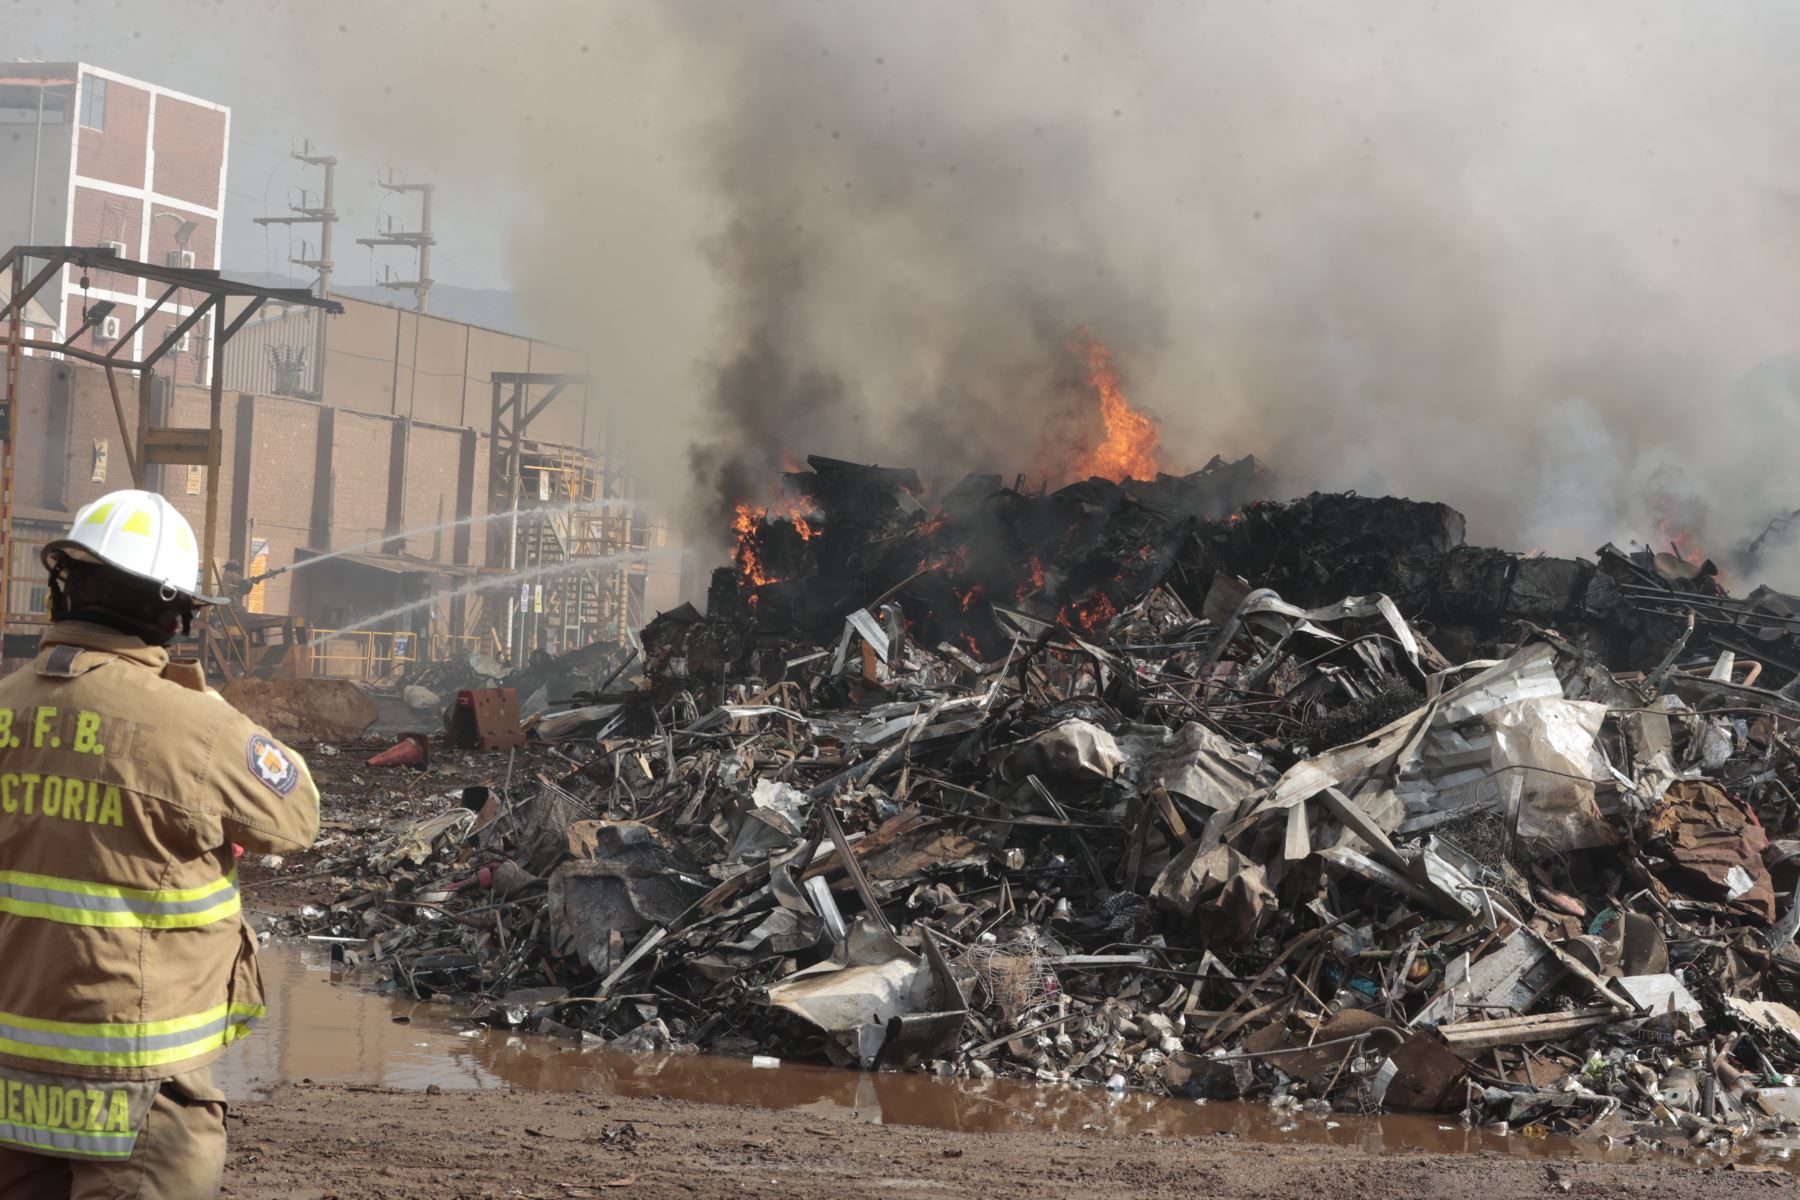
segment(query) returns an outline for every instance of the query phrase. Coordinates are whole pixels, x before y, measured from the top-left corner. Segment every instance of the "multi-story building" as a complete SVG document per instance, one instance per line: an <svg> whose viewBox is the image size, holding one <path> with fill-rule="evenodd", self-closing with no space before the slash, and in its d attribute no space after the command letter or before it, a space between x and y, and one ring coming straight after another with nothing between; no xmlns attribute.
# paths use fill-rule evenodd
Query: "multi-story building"
<svg viewBox="0 0 1800 1200"><path fill-rule="evenodd" d="M225 106L85 63L12 62L0 65L0 245L113 245L123 259L216 270L221 255L230 116ZM102 346L131 328L155 297L142 280L98 270L85 277L72 269L39 296L60 338L81 324L86 305L103 299L116 305L109 317L83 336ZM169 370L177 382L204 382L210 339L205 321L189 334ZM131 357L160 338L189 311L179 294L134 336Z"/></svg>

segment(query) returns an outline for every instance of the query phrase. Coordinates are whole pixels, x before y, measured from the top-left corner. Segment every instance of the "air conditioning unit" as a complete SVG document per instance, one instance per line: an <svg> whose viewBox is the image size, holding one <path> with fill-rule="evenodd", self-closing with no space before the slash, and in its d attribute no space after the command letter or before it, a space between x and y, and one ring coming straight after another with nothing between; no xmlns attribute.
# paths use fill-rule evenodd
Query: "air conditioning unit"
<svg viewBox="0 0 1800 1200"><path fill-rule="evenodd" d="M193 269L195 265L195 256L193 250L183 249L169 250L166 259L166 265L171 268L184 269Z"/></svg>
<svg viewBox="0 0 1800 1200"><path fill-rule="evenodd" d="M109 315L102 318L95 328L96 341L113 342L118 340L121 330L120 318L115 315Z"/></svg>
<svg viewBox="0 0 1800 1200"><path fill-rule="evenodd" d="M178 352L185 353L190 352L192 341L192 330L190 329L182 334L175 348Z"/></svg>
<svg viewBox="0 0 1800 1200"><path fill-rule="evenodd" d="M99 243L101 249L109 250L116 256L122 258L127 257L127 247L122 241L112 240L104 240Z"/></svg>

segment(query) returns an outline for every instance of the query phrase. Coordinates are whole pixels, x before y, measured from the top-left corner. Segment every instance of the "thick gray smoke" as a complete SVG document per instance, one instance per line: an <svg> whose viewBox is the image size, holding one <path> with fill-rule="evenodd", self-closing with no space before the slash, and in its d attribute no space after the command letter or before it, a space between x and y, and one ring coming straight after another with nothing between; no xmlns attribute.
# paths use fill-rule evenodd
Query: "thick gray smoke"
<svg viewBox="0 0 1800 1200"><path fill-rule="evenodd" d="M1793 346L1792 285L1765 264L1791 250L1792 125L1776 46L1800 50L1800 23L1767 8L1731 15L1644 4L1490 10L1435 5L1079 5L912 9L902 24L885 5L680 8L712 99L696 161L729 215L711 253L729 304L699 463L769 470L785 451L810 448L949 471L1028 468L1039 415L1056 410L1059 349L1077 323L1117 341L1137 399L1166 422L1165 467L1194 468L1212 452L1263 454L1296 487L1380 489L1449 501L1469 513L1472 535L1528 548L1588 553L1603 540L1654 537L1662 519L1722 557L1770 516L1800 506L1800 476L1787 463L1799 419L1792 387L1732 384L1748 368Z"/></svg>
<svg viewBox="0 0 1800 1200"><path fill-rule="evenodd" d="M1800 502L1795 344L1799 110L1790 102L1800 8L1642 0L1509 4L1292 2L971 3L797 0L371 6L322 1L304 7L225 5L222 38L196 29L163 49L254 80L261 101L311 113L335 104L338 126L307 132L473 195L506 194L519 216L510 235L521 301L550 335L587 351L651 482L712 530L716 496L805 451L918 466L941 479L961 470L1029 471L1044 423L1066 413L1069 337L1083 325L1112 344L1131 399L1163 420L1165 469L1192 469L1215 453L1263 455L1296 489L1355 487L1444 500L1468 513L1472 539L1569 553L1652 535L1665 515L1717 554ZM1759 574L1800 586L1800 555L1789 549Z"/></svg>
<svg viewBox="0 0 1800 1200"><path fill-rule="evenodd" d="M783 460L811 450L912 466L946 483L970 470L1028 471L1048 444L1091 432L1070 425L1077 376L1069 345L1083 324L1119 340L1126 360L1148 354L1162 336L1168 299L1153 254L1113 224L1123 212L1111 182L1095 174L1108 128L1036 108L1043 94L1014 77L1038 70L1037 55L992 38L964 36L947 10L928 10L927 20L878 24L874 5L719 6L678 5L676 25L718 98L694 149L704 178L729 215L705 249L725 289L727 339L711 355L704 399L709 418L692 455L702 481L727 503L763 494Z"/></svg>

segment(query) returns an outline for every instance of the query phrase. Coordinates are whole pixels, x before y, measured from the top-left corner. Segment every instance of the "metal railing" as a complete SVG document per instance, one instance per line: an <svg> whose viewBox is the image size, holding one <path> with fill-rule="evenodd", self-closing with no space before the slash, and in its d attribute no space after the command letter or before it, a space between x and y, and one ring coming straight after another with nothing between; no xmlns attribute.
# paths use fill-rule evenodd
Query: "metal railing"
<svg viewBox="0 0 1800 1200"><path fill-rule="evenodd" d="M15 523L10 547L11 569L8 577L6 610L8 625L18 632L20 627L34 628L48 624L48 576L40 557L43 546L61 535L60 531L51 534L35 535Z"/></svg>
<svg viewBox="0 0 1800 1200"><path fill-rule="evenodd" d="M209 608L203 611L196 623L201 633L204 661L206 666L213 669L224 679L233 679L249 673L249 662L251 654L250 636L242 624L234 607L228 604Z"/></svg>
<svg viewBox="0 0 1800 1200"><path fill-rule="evenodd" d="M419 637L412 632L363 630L343 631L321 629L315 631L312 664L314 676L349 679L369 683L390 677L402 667L419 661Z"/></svg>

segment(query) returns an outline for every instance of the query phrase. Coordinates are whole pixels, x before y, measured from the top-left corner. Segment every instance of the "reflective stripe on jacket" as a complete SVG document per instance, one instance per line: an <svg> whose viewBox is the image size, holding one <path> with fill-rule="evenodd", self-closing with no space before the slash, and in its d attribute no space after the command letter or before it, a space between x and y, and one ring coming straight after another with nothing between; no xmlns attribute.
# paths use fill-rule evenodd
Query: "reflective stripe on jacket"
<svg viewBox="0 0 1800 1200"><path fill-rule="evenodd" d="M180 890L147 890L118 887L13 871L0 871L0 912L73 924L128 928L194 928L241 912L234 874L202 887Z"/></svg>
<svg viewBox="0 0 1800 1200"><path fill-rule="evenodd" d="M65 622L52 628L34 665L0 680L0 964L0 1063L86 1078L144 1080L190 1072L246 1033L264 1011L254 935L242 919L231 844L266 853L309 846L317 830L317 793L301 758L205 688L197 665L170 661L166 651L99 627Z"/></svg>
<svg viewBox="0 0 1800 1200"><path fill-rule="evenodd" d="M35 1153L78 1160L117 1160L131 1157L139 1132L161 1086L161 1081L82 1080L24 1070L0 1063L0 1146L18 1147Z"/></svg>

